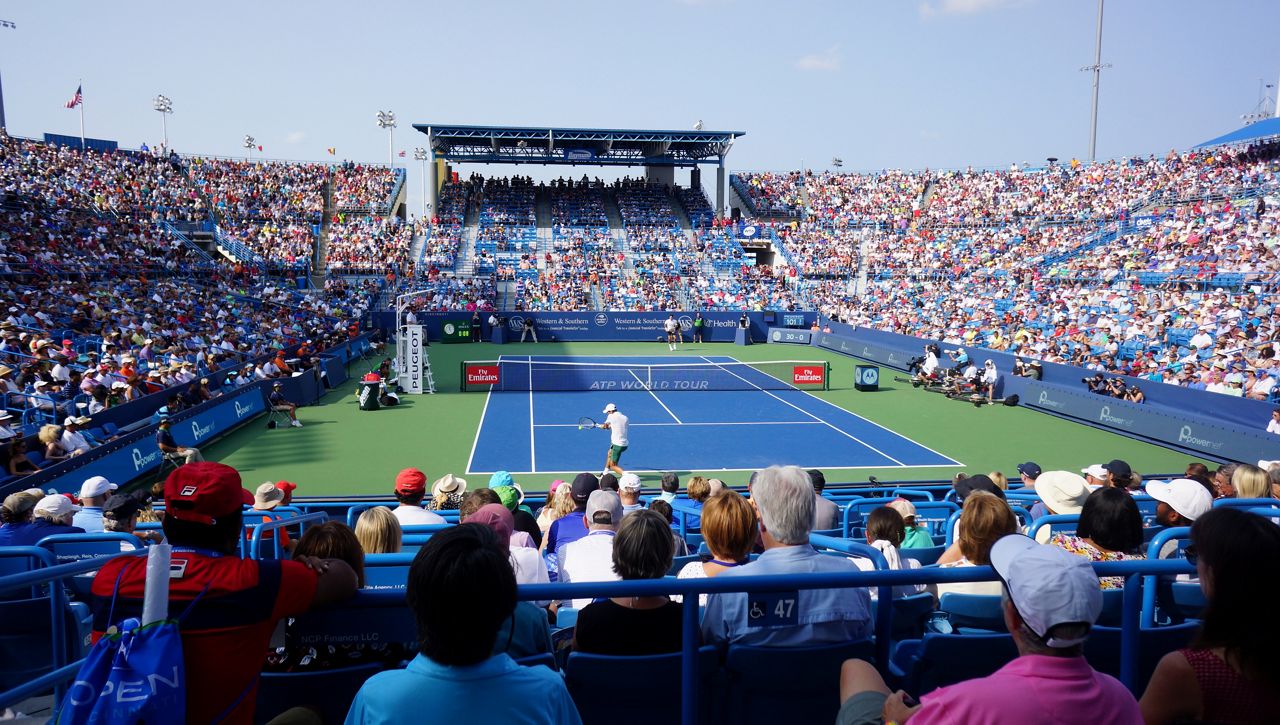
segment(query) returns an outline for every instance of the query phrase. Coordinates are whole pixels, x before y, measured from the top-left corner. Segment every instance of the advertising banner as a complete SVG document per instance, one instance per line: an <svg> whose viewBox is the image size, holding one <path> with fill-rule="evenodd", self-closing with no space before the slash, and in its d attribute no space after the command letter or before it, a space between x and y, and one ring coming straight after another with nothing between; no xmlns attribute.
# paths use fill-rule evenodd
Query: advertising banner
<svg viewBox="0 0 1280 725"><path fill-rule="evenodd" d="M24 486L37 485L63 492L78 490L85 479L92 475L101 475L118 484L123 484L157 469L161 463L161 454L155 443L156 426L148 426L122 439L108 443L51 470L51 478L35 481L37 474L24 480ZM266 411L261 386L254 386L232 395L215 399L189 417L175 419L171 431L176 442L183 447L200 447L219 435Z"/></svg>
<svg viewBox="0 0 1280 725"><path fill-rule="evenodd" d="M793 383L799 385L823 385L825 382L825 367L820 365L798 365L793 367Z"/></svg>
<svg viewBox="0 0 1280 725"><path fill-rule="evenodd" d="M422 325L407 325L403 328L402 345L405 365L403 377L398 382L407 394L423 394L424 352L424 338Z"/></svg>
<svg viewBox="0 0 1280 725"><path fill-rule="evenodd" d="M500 383L500 366L496 365L467 365L465 368L465 383L467 386L478 385L496 385Z"/></svg>
<svg viewBox="0 0 1280 725"><path fill-rule="evenodd" d="M644 312L516 312L506 313L506 328L509 340L518 340L526 319L532 319L540 341L632 341L665 341L663 325L669 313L664 311ZM703 339L707 342L733 342L742 311L704 311ZM432 340L445 338L445 324L456 323L457 313L424 313L419 316L419 321ZM766 342L771 322L766 322L766 312L746 312L752 340L756 342ZM693 321L697 312L676 311L674 315L679 323L686 342L692 340ZM816 318L816 312L808 311L784 314L799 317L799 326L806 329ZM394 326L394 311L383 320L385 325Z"/></svg>

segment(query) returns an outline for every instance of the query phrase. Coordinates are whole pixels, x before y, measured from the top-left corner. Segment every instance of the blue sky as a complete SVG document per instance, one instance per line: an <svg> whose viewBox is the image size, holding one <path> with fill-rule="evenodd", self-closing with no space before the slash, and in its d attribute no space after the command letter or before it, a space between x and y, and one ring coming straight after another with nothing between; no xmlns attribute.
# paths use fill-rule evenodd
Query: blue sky
<svg viewBox="0 0 1280 725"><path fill-rule="evenodd" d="M373 122L377 109L392 109L400 119L395 146L410 151L421 142L409 127L414 122L684 128L703 118L707 128L746 131L728 159L733 169L823 167L839 155L849 170L994 165L1087 155L1090 75L1078 69L1093 62L1096 3L1091 0L905 0L901 2L696 0L411 3L263 2L61 2L21 0L0 5L0 18L18 23L17 30L0 29L0 66L9 129L14 134L78 133L78 114L62 107L83 78L88 134L132 146L159 141L161 123L149 100L160 92L174 100L169 139L179 151L241 156L241 137L251 133L273 158L326 159L325 148L337 146L339 158L386 161L387 137ZM1115 66L1103 74L1098 156L1108 157L1182 149L1236 127L1256 103L1259 77L1274 84L1280 74L1279 1L1110 0L1107 8L1102 60Z"/></svg>

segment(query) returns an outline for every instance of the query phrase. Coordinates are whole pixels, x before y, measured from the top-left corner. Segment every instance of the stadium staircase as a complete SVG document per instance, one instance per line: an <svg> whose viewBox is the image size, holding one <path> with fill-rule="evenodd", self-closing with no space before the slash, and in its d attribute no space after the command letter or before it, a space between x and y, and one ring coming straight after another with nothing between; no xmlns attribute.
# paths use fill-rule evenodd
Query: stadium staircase
<svg viewBox="0 0 1280 725"><path fill-rule="evenodd" d="M459 253L458 262L455 268L458 276L469 277L473 275L475 267L475 244L478 234L479 215L481 204L479 200L473 200L468 206L464 221L464 228Z"/></svg>
<svg viewBox="0 0 1280 725"><path fill-rule="evenodd" d="M333 201L333 188L332 181L326 181L323 189L324 207L320 231L317 237L314 251L311 277L313 286L323 289L327 278L327 248L334 214Z"/></svg>
<svg viewBox="0 0 1280 725"><path fill-rule="evenodd" d="M936 181L930 179L920 198L920 210L926 209L931 200L936 187Z"/></svg>
<svg viewBox="0 0 1280 725"><path fill-rule="evenodd" d="M429 238L432 232L430 231L426 234L415 235L412 239L407 259L415 260L415 270L423 268L422 259L424 253L426 240ZM458 259L455 259L455 267L456 267Z"/></svg>
<svg viewBox="0 0 1280 725"><path fill-rule="evenodd" d="M682 230L688 230L692 229L692 224L687 210L672 186L668 187L667 192L668 200Z"/></svg>
<svg viewBox="0 0 1280 725"><path fill-rule="evenodd" d="M170 234L181 243L193 251L205 261L213 262L213 258L208 251L208 246L203 246L197 242L167 221L162 221L160 225L162 229ZM212 236L207 232L203 232L208 238L206 245L211 246Z"/></svg>

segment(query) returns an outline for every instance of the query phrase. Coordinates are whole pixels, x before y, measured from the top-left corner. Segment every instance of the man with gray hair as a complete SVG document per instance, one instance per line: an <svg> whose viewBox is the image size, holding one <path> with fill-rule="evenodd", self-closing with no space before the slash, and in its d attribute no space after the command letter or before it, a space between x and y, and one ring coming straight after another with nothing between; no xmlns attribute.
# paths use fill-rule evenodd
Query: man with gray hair
<svg viewBox="0 0 1280 725"><path fill-rule="evenodd" d="M613 567L612 549L615 532L623 517L622 505L618 495L610 491L597 490L590 493L583 518L588 530L585 536L558 549L558 582L581 582L612 581L620 579ZM571 605L576 609L582 609L593 601L589 599L574 599ZM563 601L560 606L567 606Z"/></svg>
<svg viewBox="0 0 1280 725"><path fill-rule="evenodd" d="M701 629L705 643L722 642L770 647L805 646L856 640L870 636L871 605L868 591L864 587L783 592L709 594ZM814 516L815 494L808 474L797 466L773 466L760 471L753 484L751 501L757 511L765 550L756 561L721 572L720 577L859 571L846 557L833 557L818 553L808 543Z"/></svg>
<svg viewBox="0 0 1280 725"><path fill-rule="evenodd" d="M661 477L660 482L661 492L659 495L659 499L670 503L674 501L679 490L679 477L674 472L664 472Z"/></svg>

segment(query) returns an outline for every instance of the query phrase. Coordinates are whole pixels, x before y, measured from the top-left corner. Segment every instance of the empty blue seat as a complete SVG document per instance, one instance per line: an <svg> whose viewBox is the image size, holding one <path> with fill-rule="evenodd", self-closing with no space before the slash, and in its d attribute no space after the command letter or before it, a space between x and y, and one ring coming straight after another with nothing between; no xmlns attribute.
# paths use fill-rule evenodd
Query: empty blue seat
<svg viewBox="0 0 1280 725"><path fill-rule="evenodd" d="M681 717L681 693L682 653L644 656L611 656L574 652L569 655L565 668L565 681L585 725L597 723L616 725L631 723L642 725L679 722ZM715 646L707 645L697 651L697 665L701 683L699 703L705 721L712 704L710 683L717 668L719 653ZM618 688L621 683L631 683L644 689L634 697L620 698Z"/></svg>
<svg viewBox="0 0 1280 725"><path fill-rule="evenodd" d="M874 642L867 640L810 647L793 647L777 648L731 645L727 652L724 665L730 694L726 699L728 710L720 721L738 723L827 723L833 721L839 707L839 690L838 673L844 660L854 658L874 662Z"/></svg>
<svg viewBox="0 0 1280 725"><path fill-rule="evenodd" d="M954 631L961 634L974 633L1002 633L1007 631L1004 622L1001 597L997 595L981 595L954 593L943 593L940 599L939 610L947 612Z"/></svg>
<svg viewBox="0 0 1280 725"><path fill-rule="evenodd" d="M260 678L254 718L256 722L265 722L296 706L304 706L319 713L324 723L338 723L343 721L357 692L367 679L382 669L380 663L365 663L337 669L280 673L263 673Z"/></svg>
<svg viewBox="0 0 1280 725"><path fill-rule="evenodd" d="M1163 627L1141 628L1139 637L1137 682L1140 690L1148 681L1160 659L1168 653L1189 645L1201 625L1197 621ZM1085 644L1084 653L1091 666L1100 672L1120 678L1121 627L1094 625Z"/></svg>
<svg viewBox="0 0 1280 725"><path fill-rule="evenodd" d="M1019 655L1010 634L947 634L929 633L919 640L903 640L895 649L888 669L894 686L905 690L917 698L935 689L962 681L990 675Z"/></svg>

